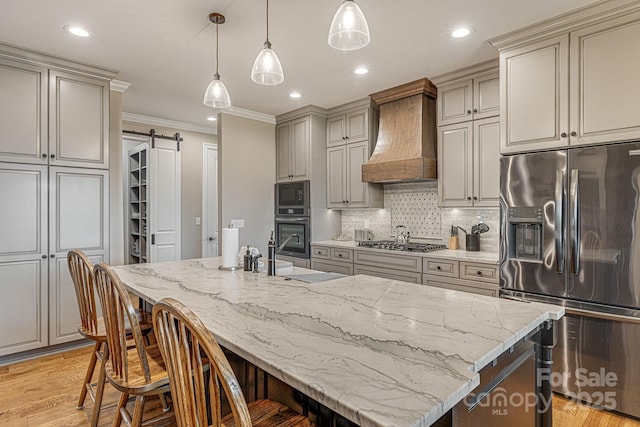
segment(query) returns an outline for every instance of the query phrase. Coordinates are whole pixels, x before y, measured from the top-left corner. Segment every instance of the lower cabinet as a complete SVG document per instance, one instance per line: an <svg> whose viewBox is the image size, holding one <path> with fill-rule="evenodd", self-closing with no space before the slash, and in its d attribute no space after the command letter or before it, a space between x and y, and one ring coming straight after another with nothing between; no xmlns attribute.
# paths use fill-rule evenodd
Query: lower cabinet
<svg viewBox="0 0 640 427"><path fill-rule="evenodd" d="M497 297L499 296L498 285L494 285L466 280L451 278L446 278L439 276L435 276L424 274L422 277L422 282L424 285L472 293L482 295Z"/></svg>
<svg viewBox="0 0 640 427"><path fill-rule="evenodd" d="M423 258L423 270L422 283L425 285L490 296L499 297L499 290L498 264L482 263L444 259Z"/></svg>
<svg viewBox="0 0 640 427"><path fill-rule="evenodd" d="M276 257L277 259L283 261L290 262L292 263L294 267L306 268L309 269L310 267L310 261L309 259L286 256L278 255Z"/></svg>
<svg viewBox="0 0 640 427"><path fill-rule="evenodd" d="M354 274L360 274L377 277L408 282L418 284L422 283L421 273L416 273L406 272L399 270L370 266L356 264L354 267Z"/></svg>
<svg viewBox="0 0 640 427"><path fill-rule="evenodd" d="M312 257L311 264L311 269L319 271L337 273L347 275L354 275L354 267L352 263L342 262L336 261L314 260Z"/></svg>

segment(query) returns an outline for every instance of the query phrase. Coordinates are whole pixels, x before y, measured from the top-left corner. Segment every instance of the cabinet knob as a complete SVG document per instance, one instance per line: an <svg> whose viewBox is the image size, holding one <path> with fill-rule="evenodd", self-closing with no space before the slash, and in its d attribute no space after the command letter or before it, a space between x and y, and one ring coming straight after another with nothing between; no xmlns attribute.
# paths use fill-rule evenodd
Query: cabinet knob
<svg viewBox="0 0 640 427"><path fill-rule="evenodd" d="M347 138L344 136L343 135L342 140L345 140Z"/></svg>
<svg viewBox="0 0 640 427"><path fill-rule="evenodd" d="M467 110L467 114L471 114L471 110Z"/></svg>
<svg viewBox="0 0 640 427"><path fill-rule="evenodd" d="M481 271L477 271L477 275L482 275L482 272Z"/></svg>
<svg viewBox="0 0 640 427"><path fill-rule="evenodd" d="M441 266L438 265L436 268L437 270L441 270Z"/></svg>
<svg viewBox="0 0 640 427"><path fill-rule="evenodd" d="M342 254L338 254L338 257L342 257Z"/></svg>
<svg viewBox="0 0 640 427"><path fill-rule="evenodd" d="M47 255L42 255L42 259L47 259Z"/></svg>
<svg viewBox="0 0 640 427"><path fill-rule="evenodd" d="M348 200L346 202L347 204L350 203Z"/></svg>
<svg viewBox="0 0 640 427"><path fill-rule="evenodd" d="M563 132L563 134L562 132L560 136L563 138L566 138L567 137L567 133Z"/></svg>
<svg viewBox="0 0 640 427"><path fill-rule="evenodd" d="M474 200L478 200L478 197L476 196L473 197Z"/></svg>
<svg viewBox="0 0 640 427"><path fill-rule="evenodd" d="M51 159L55 159L56 155L55 157L55 154L51 154L50 157Z"/></svg>
<svg viewBox="0 0 640 427"><path fill-rule="evenodd" d="M574 137L578 135L577 134L575 131L573 131L569 134Z"/></svg>
<svg viewBox="0 0 640 427"><path fill-rule="evenodd" d="M51 254L50 257L50 258L54 259L52 258L55 258L55 254Z"/></svg>
<svg viewBox="0 0 640 427"><path fill-rule="evenodd" d="M476 108L474 108L473 111L474 113L478 113L478 109Z"/></svg>
<svg viewBox="0 0 640 427"><path fill-rule="evenodd" d="M47 158L47 154L45 153L44 153L41 155L43 159L46 159Z"/></svg>
<svg viewBox="0 0 640 427"><path fill-rule="evenodd" d="M471 200L471 197L469 196L468 195L467 200Z"/></svg>
<svg viewBox="0 0 640 427"><path fill-rule="evenodd" d="M344 138L348 140L349 138L349 136L347 136Z"/></svg>

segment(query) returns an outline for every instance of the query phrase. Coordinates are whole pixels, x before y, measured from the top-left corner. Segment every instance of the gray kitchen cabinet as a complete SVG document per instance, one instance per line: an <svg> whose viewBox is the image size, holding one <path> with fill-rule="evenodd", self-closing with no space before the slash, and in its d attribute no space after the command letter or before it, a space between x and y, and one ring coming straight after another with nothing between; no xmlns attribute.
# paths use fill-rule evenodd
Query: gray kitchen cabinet
<svg viewBox="0 0 640 427"><path fill-rule="evenodd" d="M108 232L108 170L54 167L0 162L0 189L4 199L0 207L0 234L4 237L0 243L0 281L3 285L3 298L0 304L0 321L6 326L0 337L0 356L80 339L77 328L80 322L74 287L67 270L66 255L71 248L82 249L93 261L106 261L109 247Z"/></svg>
<svg viewBox="0 0 640 427"><path fill-rule="evenodd" d="M348 275L354 275L353 256L353 250L348 248L339 248L327 246L311 245L311 269L314 270L326 272L331 272Z"/></svg>
<svg viewBox="0 0 640 427"><path fill-rule="evenodd" d="M334 209L364 208L383 207L383 201L382 188L380 184L370 184L362 181L362 165L368 161L375 144L374 137L376 133L374 129L370 127L375 125L376 112L370 106L370 101L366 99L341 106L331 110L327 125L327 207Z"/></svg>
<svg viewBox="0 0 640 427"><path fill-rule="evenodd" d="M368 104L360 101L359 103L345 111L336 113L337 108L329 112L330 115L327 120L327 147L349 143L355 143L369 140L369 124L370 108Z"/></svg>
<svg viewBox="0 0 640 427"><path fill-rule="evenodd" d="M276 129L277 175L277 181L279 182L304 180L309 179L310 157L310 150L309 117L303 117L284 123L278 124Z"/></svg>
<svg viewBox="0 0 640 427"><path fill-rule="evenodd" d="M419 284L422 284L422 258L419 256L400 255L369 251L354 250L354 274L362 274L371 276L403 281Z"/></svg>
<svg viewBox="0 0 640 427"><path fill-rule="evenodd" d="M336 261L329 261L314 259L312 256L311 261L311 269L313 270L326 272L333 273L337 273L347 275L354 275L354 267L352 263Z"/></svg>
<svg viewBox="0 0 640 427"><path fill-rule="evenodd" d="M500 121L498 117L483 119L438 127L438 187L439 205L446 207L486 206L497 207L499 203L499 171L500 149Z"/></svg>
<svg viewBox="0 0 640 427"><path fill-rule="evenodd" d="M466 292L497 297L499 296L499 289L498 266L496 263L484 263L425 257L423 260L423 269L422 284L432 286Z"/></svg>
<svg viewBox="0 0 640 427"><path fill-rule="evenodd" d="M500 102L499 75L497 71L492 70L474 77L444 84L438 88L439 95L437 105L438 125L441 126L500 115Z"/></svg>
<svg viewBox="0 0 640 427"><path fill-rule="evenodd" d="M38 64L32 64L4 59L0 59L0 91L4 94L0 99L0 125L3 130L3 135L0 139L0 161L98 168L108 168L109 114L109 80L99 77L81 76L72 72L48 69Z"/></svg>
<svg viewBox="0 0 640 427"><path fill-rule="evenodd" d="M277 255L276 259L283 261L291 262L292 263L294 267L298 267L305 268L309 269L311 264L309 259L300 258L280 255Z"/></svg>
<svg viewBox="0 0 640 427"><path fill-rule="evenodd" d="M418 284L422 284L422 275L418 273L409 272L387 268L378 267L367 265L354 264L354 274L359 274L382 278L401 281Z"/></svg>
<svg viewBox="0 0 640 427"><path fill-rule="evenodd" d="M636 42L640 36L640 5L632 4L614 11L598 6L584 10L572 17L549 21L538 27L526 28L522 32L499 37L491 42L500 50L501 94L501 115L503 122L501 133L501 153L511 153L636 139L640 138L640 104L636 101L640 95L640 58L627 53L637 51Z"/></svg>

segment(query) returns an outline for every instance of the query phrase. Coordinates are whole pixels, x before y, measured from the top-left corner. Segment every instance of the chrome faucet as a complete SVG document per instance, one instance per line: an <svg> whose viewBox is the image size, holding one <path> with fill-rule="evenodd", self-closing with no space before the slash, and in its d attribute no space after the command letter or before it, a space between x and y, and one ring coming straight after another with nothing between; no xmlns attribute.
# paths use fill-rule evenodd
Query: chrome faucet
<svg viewBox="0 0 640 427"><path fill-rule="evenodd" d="M407 236L407 230L406 226L402 225L398 225L394 228L396 229L396 233L394 241L397 244L403 244L408 242L406 242ZM398 230L402 229L403 231L401 232Z"/></svg>
<svg viewBox="0 0 640 427"><path fill-rule="evenodd" d="M300 243L300 237L296 234L290 234L285 240L276 250L276 254L281 252L288 243L294 238L296 238L296 243Z"/></svg>

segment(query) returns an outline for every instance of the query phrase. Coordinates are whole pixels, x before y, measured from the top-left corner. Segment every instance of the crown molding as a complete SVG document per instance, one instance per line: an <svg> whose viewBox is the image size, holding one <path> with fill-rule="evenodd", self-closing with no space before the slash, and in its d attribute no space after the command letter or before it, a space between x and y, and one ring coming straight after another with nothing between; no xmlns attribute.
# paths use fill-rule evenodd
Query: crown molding
<svg viewBox="0 0 640 427"><path fill-rule="evenodd" d="M114 78L118 73L118 71L102 67L98 67L88 64L54 56L41 52L13 45L0 42L0 58L12 59L53 69L64 71L71 71L75 73L110 80Z"/></svg>
<svg viewBox="0 0 640 427"><path fill-rule="evenodd" d="M127 90L131 85L131 83L123 81L117 80L111 80L110 83L110 90L112 91L123 92Z"/></svg>
<svg viewBox="0 0 640 427"><path fill-rule="evenodd" d="M496 58L456 70L436 76L430 79L438 87L461 80L469 80L467 79L478 77L483 74L486 74L499 71L499 60L496 56Z"/></svg>
<svg viewBox="0 0 640 427"><path fill-rule="evenodd" d="M237 107L232 106L224 109L219 109L213 110L216 112L245 118L272 124L276 124L276 120L275 116L250 110L244 109Z"/></svg>
<svg viewBox="0 0 640 427"><path fill-rule="evenodd" d="M327 110L323 108L312 105L309 105L292 111L276 116L276 123L279 123L293 119L303 116L311 114L317 115L326 118L327 116Z"/></svg>
<svg viewBox="0 0 640 427"><path fill-rule="evenodd" d="M584 7L577 9L503 35L490 39L488 42L500 51L507 48L511 48L560 35L606 20L630 14L636 12L640 12L640 2L636 0L601 0Z"/></svg>
<svg viewBox="0 0 640 427"><path fill-rule="evenodd" d="M209 126L195 125L189 123L165 119L142 115L123 112L122 115L122 120L124 121L144 124L172 129L197 132L206 134L217 135L217 125Z"/></svg>

